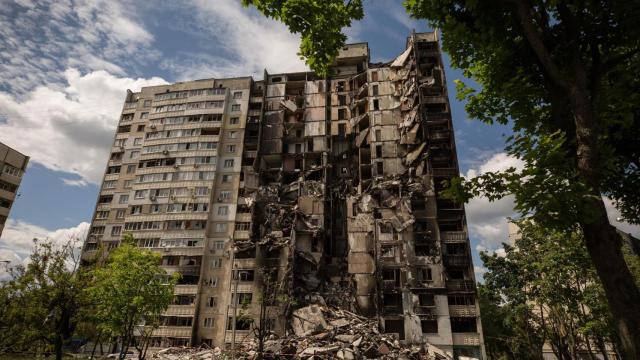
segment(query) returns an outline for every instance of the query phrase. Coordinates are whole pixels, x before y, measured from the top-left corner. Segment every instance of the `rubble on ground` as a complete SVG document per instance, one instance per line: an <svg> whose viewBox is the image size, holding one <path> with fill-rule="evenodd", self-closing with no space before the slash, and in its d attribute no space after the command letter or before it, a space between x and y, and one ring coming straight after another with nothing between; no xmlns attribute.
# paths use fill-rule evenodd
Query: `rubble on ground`
<svg viewBox="0 0 640 360"><path fill-rule="evenodd" d="M452 360L445 352L430 344L416 345L401 345L398 339L392 334L382 334L378 329L377 320L366 318L345 310L315 304L294 310L291 324L293 333L288 336L279 338L273 336L265 341L263 359L290 359L294 358L309 359L393 359ZM171 360L204 360L229 358L230 353L217 349L170 348L153 355L152 359ZM258 357L256 339L238 345L237 359L254 359Z"/></svg>

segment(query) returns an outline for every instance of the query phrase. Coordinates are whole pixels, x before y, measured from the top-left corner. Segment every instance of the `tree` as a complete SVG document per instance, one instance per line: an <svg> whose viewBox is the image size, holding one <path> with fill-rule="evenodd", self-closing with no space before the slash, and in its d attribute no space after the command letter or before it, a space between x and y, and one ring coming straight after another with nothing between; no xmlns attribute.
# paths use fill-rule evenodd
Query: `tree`
<svg viewBox="0 0 640 360"><path fill-rule="evenodd" d="M509 139L507 149L510 154L525 160L525 170L490 173L467 182L456 180L450 194L462 199L483 194L494 200L509 194L515 195L517 209L523 214L533 214L539 224L554 227L559 230L572 230L577 224L582 231L586 247L602 284L621 339L625 359L640 359L640 293L624 260L619 236L609 223L602 195L610 196L627 221L640 222L640 144L637 140L640 133L640 30L636 23L640 13L640 3L636 1L502 0L477 1L467 0L405 0L405 7L412 16L428 20L432 26L442 29L444 50L449 53L453 66L463 69L466 75L481 84L481 90L475 90L458 83L459 97L468 101L466 108L471 116L489 123L511 124L515 135ZM328 15L312 0L243 0L244 4L253 4L267 16L284 22L292 32L301 34L309 67L320 73L326 73L334 54L345 41L340 27L359 17L336 5ZM322 24L321 28L294 24L300 17L313 19L312 23ZM345 8L362 7L361 0L347 1ZM314 45L314 38L332 38ZM340 18L339 22L327 21L332 17Z"/></svg>
<svg viewBox="0 0 640 360"><path fill-rule="evenodd" d="M137 248L134 244L134 240L132 234L125 234L120 246L110 253L108 261L104 266L95 268L92 272L92 284L87 290L95 308L95 316L98 322L97 326L100 332L120 339L121 346L119 358L123 360L137 333L136 329L142 330L137 345L140 351L139 358L144 359L148 345L149 336L143 336L159 325L159 318L173 300L173 292L177 274L173 276L167 276L165 271L160 267L161 256L151 251Z"/></svg>
<svg viewBox="0 0 640 360"><path fill-rule="evenodd" d="M490 310L483 317L502 314L502 320L497 316L489 322L501 321L514 336L509 339L511 350L532 342L535 348L540 348L544 342L549 343L558 359L577 359L580 353L585 351L594 359L596 353L600 353L606 358L605 343L615 344L619 342L600 283L586 249L581 232L567 233L553 231L524 220L520 222L522 238L517 240L514 246L505 245L506 257L481 253L481 257L488 269L482 289L491 306L480 308ZM488 352L496 349L493 341L487 341ZM495 335L491 333L492 327L485 327L485 332L490 339ZM498 351L506 352L504 348L498 347Z"/></svg>
<svg viewBox="0 0 640 360"><path fill-rule="evenodd" d="M78 243L82 242L77 239L71 239L59 246L48 240L34 239L34 249L27 264L9 269L10 279L0 285L0 333L0 352L21 352L50 353L52 349L56 359L62 359L64 346L70 341L79 320L77 311L87 305L82 289L86 286L87 280L85 275L78 267Z"/></svg>

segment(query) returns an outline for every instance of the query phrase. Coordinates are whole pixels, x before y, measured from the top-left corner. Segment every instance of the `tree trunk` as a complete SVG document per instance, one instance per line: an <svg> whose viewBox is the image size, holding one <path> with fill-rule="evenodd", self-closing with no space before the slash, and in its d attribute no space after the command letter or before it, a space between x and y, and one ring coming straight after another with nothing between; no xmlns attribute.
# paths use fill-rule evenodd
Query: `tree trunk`
<svg viewBox="0 0 640 360"><path fill-rule="evenodd" d="M596 341L597 343L597 345L602 355L604 360L610 360L609 355L607 350L606 345L602 337L598 337Z"/></svg>
<svg viewBox="0 0 640 360"><path fill-rule="evenodd" d="M62 360L63 352L63 342L62 335L60 334L56 334L55 338L54 343L55 354L56 360Z"/></svg>
<svg viewBox="0 0 640 360"><path fill-rule="evenodd" d="M102 332L99 332L97 337L94 343L94 345L91 353L90 360L94 360L92 359L94 358L98 343L100 341L101 333Z"/></svg>
<svg viewBox="0 0 640 360"><path fill-rule="evenodd" d="M580 180L590 188L581 205L582 211L580 225L583 230L587 249L604 288L608 303L618 330L621 342L624 360L640 360L640 293L626 264L621 248L621 239L609 222L605 206L599 189L600 173L598 166L598 126L587 96L587 81L583 70L580 65L576 64L575 68L575 83L571 88L571 104L574 115L576 130L578 169Z"/></svg>

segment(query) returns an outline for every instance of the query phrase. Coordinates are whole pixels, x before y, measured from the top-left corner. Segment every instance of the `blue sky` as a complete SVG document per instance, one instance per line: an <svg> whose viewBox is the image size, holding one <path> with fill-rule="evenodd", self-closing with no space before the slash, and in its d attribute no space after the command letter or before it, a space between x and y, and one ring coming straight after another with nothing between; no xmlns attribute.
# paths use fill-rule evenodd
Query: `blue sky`
<svg viewBox="0 0 640 360"><path fill-rule="evenodd" d="M8 0L0 2L0 141L30 156L31 161L0 242L0 258L20 262L30 253L32 237L47 237L60 241L84 234L88 228L108 153L126 89L136 90L143 86L201 78L252 75L259 80L265 67L270 73L305 70L304 64L297 58L298 38L281 25L239 5L240 0L194 0L173 2L155 1ZM461 173L470 175L519 164L517 160L506 156L503 151L505 127L488 125L467 119L463 104L456 100L453 79L461 79L473 85L460 71L451 68L445 54L446 75L448 80ZM425 22L409 19L399 1L385 0L365 0L365 18L346 30L351 42L368 41L373 62L391 60L404 49L406 36L414 29L419 32L430 30ZM480 265L476 253L478 249L496 250L507 237L506 217L512 214L512 201L505 199L491 204L485 199L476 199L466 206L476 266ZM639 234L638 228L623 225L623 229Z"/></svg>

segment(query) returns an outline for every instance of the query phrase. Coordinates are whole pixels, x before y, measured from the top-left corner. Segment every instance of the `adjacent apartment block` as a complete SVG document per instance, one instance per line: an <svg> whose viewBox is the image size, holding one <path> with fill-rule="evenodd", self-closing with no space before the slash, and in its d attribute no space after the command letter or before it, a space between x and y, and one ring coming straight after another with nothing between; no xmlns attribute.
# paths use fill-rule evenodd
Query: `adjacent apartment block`
<svg viewBox="0 0 640 360"><path fill-rule="evenodd" d="M405 343L431 343L454 355L485 358L464 207L441 197L442 182L459 173L444 71L436 33L414 33L407 39L406 50L390 63L370 63L368 43L350 44L342 49L328 78L309 72L277 74L266 73L259 82L252 78L210 79L143 88L127 95L84 252L87 257L100 248L116 248L123 233L132 231L140 246L162 253L166 271L182 273L174 304L165 313L163 326L154 333L154 346L201 344L227 346L252 338L255 327L284 335L292 309L322 295L327 302L379 320L381 331L394 334Z"/></svg>
<svg viewBox="0 0 640 360"><path fill-rule="evenodd" d="M12 205L15 200L17 195L17 191L30 158L2 143L0 143L0 235L1 235Z"/></svg>

